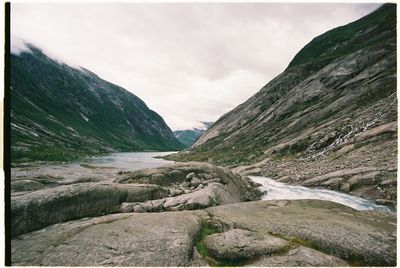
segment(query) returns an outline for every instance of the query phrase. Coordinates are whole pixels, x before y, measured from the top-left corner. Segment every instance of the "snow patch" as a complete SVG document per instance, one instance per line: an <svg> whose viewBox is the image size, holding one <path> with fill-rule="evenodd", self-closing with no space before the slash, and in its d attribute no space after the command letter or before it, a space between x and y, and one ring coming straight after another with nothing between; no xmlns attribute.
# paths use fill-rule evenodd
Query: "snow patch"
<svg viewBox="0 0 400 268"><path fill-rule="evenodd" d="M40 136L36 133L30 130L16 124L12 123L11 124L12 126L24 132L29 133L34 136L37 137L38 137Z"/></svg>
<svg viewBox="0 0 400 268"><path fill-rule="evenodd" d="M81 113L80 114L81 116L87 123L89 120L86 116Z"/></svg>

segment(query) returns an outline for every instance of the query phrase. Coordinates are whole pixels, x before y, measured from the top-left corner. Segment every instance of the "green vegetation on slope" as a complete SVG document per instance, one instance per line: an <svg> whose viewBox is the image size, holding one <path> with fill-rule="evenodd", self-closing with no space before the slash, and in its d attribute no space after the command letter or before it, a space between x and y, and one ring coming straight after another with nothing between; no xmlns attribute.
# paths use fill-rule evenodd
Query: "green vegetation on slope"
<svg viewBox="0 0 400 268"><path fill-rule="evenodd" d="M69 160L83 156L115 151L132 151L155 150L165 151L182 149L183 145L176 140L172 132L159 115L147 107L144 102L134 95L122 88L103 80L94 74L84 69L75 69L50 59L35 47L28 45L29 50L18 55L11 55L11 127L12 161L45 160Z"/></svg>

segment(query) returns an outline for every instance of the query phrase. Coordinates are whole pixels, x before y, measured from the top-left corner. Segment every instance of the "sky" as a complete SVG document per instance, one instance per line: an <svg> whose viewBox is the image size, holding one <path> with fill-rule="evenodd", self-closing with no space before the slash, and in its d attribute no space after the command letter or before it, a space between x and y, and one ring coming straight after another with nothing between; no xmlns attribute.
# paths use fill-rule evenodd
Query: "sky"
<svg viewBox="0 0 400 268"><path fill-rule="evenodd" d="M172 130L188 129L201 126L201 121L215 121L224 114L248 99L286 68L297 52L315 37L331 29L351 22L373 11L382 4L318 3L277 4L268 3L92 3L11 3L11 49L14 54L24 49L24 42L28 42L40 48L49 56L76 68L83 67L95 73L103 79L123 87L145 101L148 107L161 115Z"/></svg>

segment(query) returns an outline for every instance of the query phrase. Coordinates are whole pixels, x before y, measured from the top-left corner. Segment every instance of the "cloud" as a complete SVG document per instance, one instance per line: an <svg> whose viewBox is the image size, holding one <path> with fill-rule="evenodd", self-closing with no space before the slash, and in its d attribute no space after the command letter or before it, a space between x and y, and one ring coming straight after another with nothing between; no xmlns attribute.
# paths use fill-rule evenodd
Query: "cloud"
<svg viewBox="0 0 400 268"><path fill-rule="evenodd" d="M161 115L170 127L175 130L200 126L200 121L214 121L224 114L250 97L269 81L284 70L296 53L314 37L328 30L355 20L377 8L380 4L318 4L226 3L220 4L186 3L121 3L117 4L105 3L45 3L11 3L11 27L12 51L17 52L24 48L22 40L28 41L42 49L48 55L75 67L82 66L94 72L104 79L124 87L145 101L147 105Z"/></svg>

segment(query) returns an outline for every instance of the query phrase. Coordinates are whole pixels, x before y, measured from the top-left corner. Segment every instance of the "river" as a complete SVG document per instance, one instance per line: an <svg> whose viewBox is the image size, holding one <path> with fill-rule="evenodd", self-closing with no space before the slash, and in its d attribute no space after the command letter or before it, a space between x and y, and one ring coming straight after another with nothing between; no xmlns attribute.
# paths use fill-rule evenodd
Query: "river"
<svg viewBox="0 0 400 268"><path fill-rule="evenodd" d="M175 152L128 152L124 153L113 153L106 156L92 157L64 164L46 164L37 166L14 168L12 170L12 181L25 180L34 177L46 176L51 179L55 179L60 184L68 184L80 182L84 179L89 179L93 182L101 182L114 180L115 176L122 171L132 171L147 168L154 168L173 164L173 161L169 161L156 157L170 154ZM254 176L248 176L254 181L261 184L260 189L267 193L261 198L264 200L295 199L311 199L328 200L348 206L358 210L372 210L391 211L388 207L376 204L372 201L346 194L334 191L322 189L315 189L298 186L294 186L278 182L266 177Z"/></svg>
<svg viewBox="0 0 400 268"><path fill-rule="evenodd" d="M298 186L289 185L284 183L278 182L270 178L257 176L249 176L252 180L263 185L259 188L267 193L262 196L262 200L278 200L285 199L287 200L310 199L327 200L342 204L353 208L357 210L369 210L392 211L388 207L376 204L375 202L351 195L335 191L323 189L317 189Z"/></svg>

